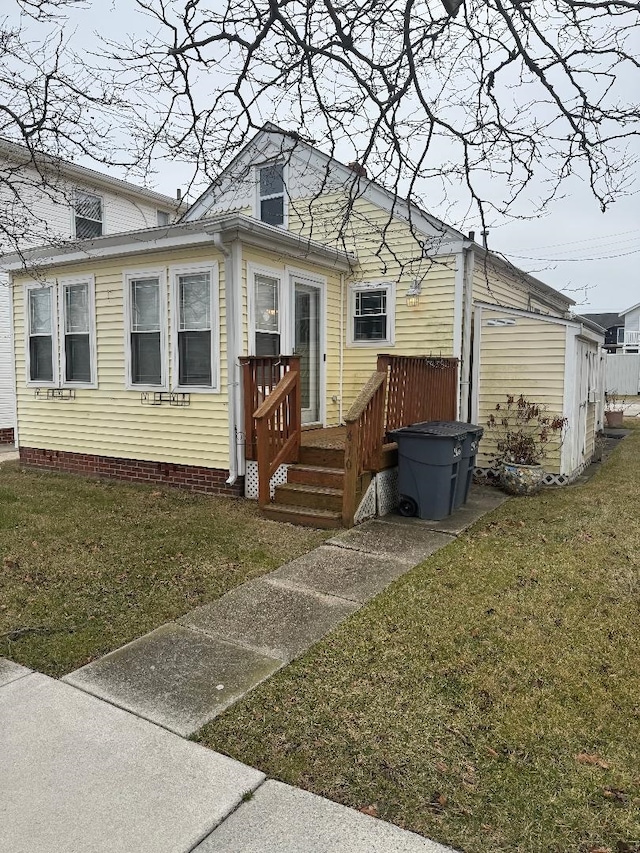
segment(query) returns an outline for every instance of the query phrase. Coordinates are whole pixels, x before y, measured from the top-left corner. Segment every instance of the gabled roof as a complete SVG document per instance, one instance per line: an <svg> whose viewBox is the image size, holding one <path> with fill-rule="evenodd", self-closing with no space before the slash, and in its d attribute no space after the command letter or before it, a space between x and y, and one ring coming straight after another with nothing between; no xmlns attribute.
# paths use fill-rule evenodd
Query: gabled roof
<svg viewBox="0 0 640 853"><path fill-rule="evenodd" d="M0 137L0 155L13 160L20 164L25 165L32 163L42 168L53 170L71 180L81 181L86 184L111 190L120 194L131 196L147 201L170 210L177 210L180 206L180 202L168 196L74 163L52 155L41 153L33 153L26 147L4 138Z"/></svg>
<svg viewBox="0 0 640 853"><path fill-rule="evenodd" d="M606 330L614 326L622 325L620 322L620 315L614 312L606 312L604 313L586 313L582 315L584 317L595 323Z"/></svg>
<svg viewBox="0 0 640 853"><path fill-rule="evenodd" d="M627 314L639 308L640 308L640 303L638 303L621 312L619 316L623 317Z"/></svg>
<svg viewBox="0 0 640 853"><path fill-rule="evenodd" d="M282 141L282 153L292 156L303 152L308 155L312 155L320 160L325 170L330 170L346 184L356 187L360 196L368 199L386 209L413 221L419 228L421 224L427 233L435 230L455 240L466 239L464 234L423 210L414 203L409 204L407 200L320 150L297 134L289 132L271 123L266 123L244 146L220 174L213 184L202 193L183 215L183 219L192 218L207 210L209 198L212 201L225 179L233 178L234 172L241 160L254 149L258 150L261 142L276 134Z"/></svg>
<svg viewBox="0 0 640 853"><path fill-rule="evenodd" d="M567 307L574 305L575 301L526 272L518 268L499 254L487 250L479 244L474 242L461 232L412 203L390 191L380 184L323 152L297 134L289 132L271 123L266 123L243 147L216 179L183 214L181 221L192 220L206 213L213 203L218 192L223 190L225 182L232 183L242 160L248 157L256 165L252 154L261 154L261 143L276 135L281 139L282 153L294 157L296 152L317 158L325 172L332 171L345 185L357 188L358 194L391 213L409 220L426 235L435 231L442 235L441 249L445 251L458 251L463 247L472 247L477 254L488 259L496 266L512 274L516 272L535 292Z"/></svg>

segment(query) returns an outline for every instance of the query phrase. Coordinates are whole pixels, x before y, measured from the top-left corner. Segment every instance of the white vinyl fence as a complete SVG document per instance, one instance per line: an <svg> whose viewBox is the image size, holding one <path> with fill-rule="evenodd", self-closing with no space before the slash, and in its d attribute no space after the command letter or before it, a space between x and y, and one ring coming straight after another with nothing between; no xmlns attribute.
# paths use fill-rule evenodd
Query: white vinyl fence
<svg viewBox="0 0 640 853"><path fill-rule="evenodd" d="M610 392L614 392L620 395L640 395L640 354L630 354L610 354L606 355L605 378L605 389Z"/></svg>

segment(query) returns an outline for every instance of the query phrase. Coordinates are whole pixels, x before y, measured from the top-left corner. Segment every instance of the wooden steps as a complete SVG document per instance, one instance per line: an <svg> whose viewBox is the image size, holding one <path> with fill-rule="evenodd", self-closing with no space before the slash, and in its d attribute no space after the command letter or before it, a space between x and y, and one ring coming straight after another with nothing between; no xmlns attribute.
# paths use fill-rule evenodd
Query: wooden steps
<svg viewBox="0 0 640 853"><path fill-rule="evenodd" d="M271 520L318 528L334 529L342 525L342 513L308 507L274 503L262 508L263 515Z"/></svg>

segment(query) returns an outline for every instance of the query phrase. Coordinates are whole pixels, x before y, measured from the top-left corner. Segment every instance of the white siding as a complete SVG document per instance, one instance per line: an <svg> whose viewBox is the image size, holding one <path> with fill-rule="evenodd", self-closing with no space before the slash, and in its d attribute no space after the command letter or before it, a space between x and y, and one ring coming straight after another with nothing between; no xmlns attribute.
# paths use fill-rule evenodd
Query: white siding
<svg viewBox="0 0 640 853"><path fill-rule="evenodd" d="M62 173L48 175L46 184L39 188L40 176L34 168L26 166L19 171L10 165L0 165L0 173L9 168L13 169L10 181L18 191L19 201L12 195L5 184L0 183L0 203L7 217L12 216L21 237L19 248L73 239L74 227L73 195L76 188L101 196L103 209L103 234L115 233L157 226L157 209L170 211L170 202L163 206L160 202L136 196L134 186L130 194L122 194L102 188L93 183L66 179ZM2 271L2 262L0 258L0 429L14 426L14 388L10 341L10 298L8 278ZM14 251L16 246L0 242L0 253Z"/></svg>
<svg viewBox="0 0 640 853"><path fill-rule="evenodd" d="M14 427L14 418L15 414L14 401L13 366L11 355L10 328L10 292L8 284L8 277L0 274L0 429L4 429Z"/></svg>

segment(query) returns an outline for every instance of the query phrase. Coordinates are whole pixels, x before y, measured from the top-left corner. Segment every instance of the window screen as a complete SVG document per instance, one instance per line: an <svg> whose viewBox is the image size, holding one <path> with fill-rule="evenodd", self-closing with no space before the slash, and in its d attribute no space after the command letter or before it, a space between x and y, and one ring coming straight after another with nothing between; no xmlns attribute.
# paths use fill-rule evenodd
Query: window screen
<svg viewBox="0 0 640 853"><path fill-rule="evenodd" d="M160 283L158 278L142 278L130 280L131 328L131 383L145 385L162 385L162 356L160 294Z"/></svg>
<svg viewBox="0 0 640 853"><path fill-rule="evenodd" d="M92 378L91 359L89 292L89 284L85 282L71 285L65 285L63 289L65 371L65 382L81 382L90 383Z"/></svg>
<svg viewBox="0 0 640 853"><path fill-rule="evenodd" d="M387 290L372 290L370 291L355 291L355 304L353 337L354 341L387 340Z"/></svg>
<svg viewBox="0 0 640 853"><path fill-rule="evenodd" d="M98 196L78 190L75 195L75 234L78 239L87 239L102 236L103 229L102 199Z"/></svg>
<svg viewBox="0 0 640 853"><path fill-rule="evenodd" d="M211 275L207 272L179 275L177 280L178 285L179 319L178 338L179 386L190 386L211 387L213 383L212 332Z"/></svg>
<svg viewBox="0 0 640 853"><path fill-rule="evenodd" d="M53 289L49 287L29 289L29 347L30 381L53 382Z"/></svg>
<svg viewBox="0 0 640 853"><path fill-rule="evenodd" d="M284 222L284 164L274 164L259 169L259 188L260 220L268 224L281 226Z"/></svg>

